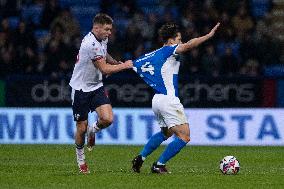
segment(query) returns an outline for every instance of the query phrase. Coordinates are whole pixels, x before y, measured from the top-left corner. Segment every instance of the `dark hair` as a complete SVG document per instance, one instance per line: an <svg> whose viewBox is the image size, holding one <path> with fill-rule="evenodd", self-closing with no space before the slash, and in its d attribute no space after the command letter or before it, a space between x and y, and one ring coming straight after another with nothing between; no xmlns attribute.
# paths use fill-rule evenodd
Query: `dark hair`
<svg viewBox="0 0 284 189"><path fill-rule="evenodd" d="M93 24L103 24L101 25L107 24L111 24L113 23L113 19L108 15L103 13L100 13L96 15L93 20Z"/></svg>
<svg viewBox="0 0 284 189"><path fill-rule="evenodd" d="M165 43L167 42L169 38L175 38L180 31L178 26L174 23L166 23L168 24L164 24L159 30L159 36L163 39L161 40Z"/></svg>

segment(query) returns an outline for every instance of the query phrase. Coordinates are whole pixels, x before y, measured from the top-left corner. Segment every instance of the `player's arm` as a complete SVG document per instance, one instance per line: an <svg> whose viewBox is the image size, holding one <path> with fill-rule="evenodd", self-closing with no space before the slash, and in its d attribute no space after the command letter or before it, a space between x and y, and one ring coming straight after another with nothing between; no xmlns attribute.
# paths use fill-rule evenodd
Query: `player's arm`
<svg viewBox="0 0 284 189"><path fill-rule="evenodd" d="M109 64L113 65L117 65L123 63L123 62L115 60L111 55L107 53L106 56L106 62Z"/></svg>
<svg viewBox="0 0 284 189"><path fill-rule="evenodd" d="M102 74L108 75L111 74L127 69L132 68L133 66L133 62L130 60L127 61L123 63L117 65L113 65L107 64L105 59L101 58L102 59L94 60L93 61L94 65L102 72Z"/></svg>
<svg viewBox="0 0 284 189"><path fill-rule="evenodd" d="M213 29L207 34L201 37L196 38L192 39L189 41L185 43L179 45L176 50L176 53L183 53L192 49L198 46L208 40L212 37L213 37L220 24L221 23L217 23Z"/></svg>

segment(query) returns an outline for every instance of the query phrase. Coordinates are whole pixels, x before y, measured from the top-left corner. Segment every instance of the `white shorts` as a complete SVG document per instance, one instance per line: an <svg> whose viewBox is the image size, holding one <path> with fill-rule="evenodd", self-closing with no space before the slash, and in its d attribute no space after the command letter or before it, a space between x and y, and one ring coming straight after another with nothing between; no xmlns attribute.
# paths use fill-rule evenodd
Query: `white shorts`
<svg viewBox="0 0 284 189"><path fill-rule="evenodd" d="M152 100L152 108L157 118L158 124L159 122L160 127L166 127L170 128L174 126L183 124L188 123L184 110L184 108L180 101L178 97L165 95L161 94L155 94Z"/></svg>

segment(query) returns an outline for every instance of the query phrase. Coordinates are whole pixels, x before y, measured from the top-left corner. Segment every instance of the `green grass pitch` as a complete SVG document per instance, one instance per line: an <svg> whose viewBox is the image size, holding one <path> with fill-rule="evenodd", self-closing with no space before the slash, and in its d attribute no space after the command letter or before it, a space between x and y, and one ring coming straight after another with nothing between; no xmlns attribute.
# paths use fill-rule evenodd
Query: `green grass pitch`
<svg viewBox="0 0 284 189"><path fill-rule="evenodd" d="M156 175L150 173L150 167L165 147L163 145L146 160L143 166L141 174L136 174L131 171L131 160L140 150L142 146L109 146L99 145L91 152L85 151L91 172L89 175L80 175L77 168L74 150L74 146L70 145L0 145L0 189L11 188L44 188L48 189L53 188L89 188L98 189L105 188L116 189L141 188L145 189L160 188L169 188L173 189L188 188L206 188L210 189L215 188L284 188L284 147L231 147L189 146L184 149L166 165L172 173L165 175ZM235 155L240 162L241 168L239 174L234 176L222 175L219 170L219 162L225 155Z"/></svg>

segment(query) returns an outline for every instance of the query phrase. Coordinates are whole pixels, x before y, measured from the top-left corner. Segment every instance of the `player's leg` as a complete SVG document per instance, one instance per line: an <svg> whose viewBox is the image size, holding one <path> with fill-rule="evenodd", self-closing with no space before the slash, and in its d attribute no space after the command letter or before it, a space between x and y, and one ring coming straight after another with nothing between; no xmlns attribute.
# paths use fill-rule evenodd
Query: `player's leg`
<svg viewBox="0 0 284 189"><path fill-rule="evenodd" d="M87 98L87 94L81 91L72 91L72 101L73 99L72 107L74 119L76 122L76 129L75 138L76 152L77 162L79 167L79 171L82 173L89 173L89 170L87 165L85 161L84 147L85 141L85 135L87 130L88 122L87 123L88 115L88 106L87 102L88 102Z"/></svg>
<svg viewBox="0 0 284 189"><path fill-rule="evenodd" d="M97 116L98 114L98 119L96 123L97 128L99 129L103 129L108 127L112 124L113 120L113 115L112 106L109 104L106 104L102 105L96 108Z"/></svg>
<svg viewBox="0 0 284 189"><path fill-rule="evenodd" d="M98 117L97 120L92 126L88 127L88 138L87 142L88 142L87 146L89 151L93 150L92 149L95 144L95 133L96 133L105 128L106 128L112 124L113 120L113 113L111 104L109 99L105 92L103 87L102 87L93 92L93 93L91 101L91 111L96 111Z"/></svg>
<svg viewBox="0 0 284 189"><path fill-rule="evenodd" d="M87 124L88 124L87 120L83 121L77 121L76 123L76 127L75 142L76 146L79 147L79 148L84 146L85 140L85 136L87 129Z"/></svg>
<svg viewBox="0 0 284 189"><path fill-rule="evenodd" d="M75 138L76 152L77 162L79 167L79 171L82 173L89 173L89 170L87 165L85 161L84 146L85 140L85 136L87 129L87 124L88 126L87 120L85 121L77 121L76 126L77 130L76 131Z"/></svg>
<svg viewBox="0 0 284 189"><path fill-rule="evenodd" d="M168 127L162 127L160 132L157 133L152 136L151 137L143 148L139 155L135 157L132 161L132 170L135 172L140 173L140 170L147 156L148 156L160 146L162 142L168 139L172 134L167 128Z"/></svg>
<svg viewBox="0 0 284 189"><path fill-rule="evenodd" d="M168 108L163 110L163 116L166 124L169 128L170 132L175 134L176 136L173 141L169 144L159 158L158 161L153 164L152 169L151 169L153 173L166 173L168 172L165 166L166 162L176 155L182 148L186 146L190 139L190 133L189 126L187 122L187 119L185 115L184 109L178 98L174 98L168 106Z"/></svg>
<svg viewBox="0 0 284 189"><path fill-rule="evenodd" d="M105 104L96 108L96 112L98 117L97 121L91 126L88 128L88 132L87 147L89 151L92 151L93 147L95 144L95 133L96 133L105 128L106 128L111 125L113 121L113 117L112 106L109 104Z"/></svg>
<svg viewBox="0 0 284 189"><path fill-rule="evenodd" d="M142 157L143 161L145 160L148 155L149 155L160 146L161 143L169 138L172 134L172 132L168 131L167 127L162 127L160 132L159 132L152 136L151 137L147 143L144 147L140 154Z"/></svg>
<svg viewBox="0 0 284 189"><path fill-rule="evenodd" d="M165 165L167 162L177 154L179 153L181 149L185 147L186 145L190 140L190 134L189 125L187 124L181 124L183 125L178 125L171 128L170 129L176 136L174 140L170 143L168 145L164 151L159 158L158 161L153 164L151 169L153 173L168 173L168 172Z"/></svg>
<svg viewBox="0 0 284 189"><path fill-rule="evenodd" d="M161 143L169 138L172 134L173 133L169 131L162 115L160 111L161 101L161 100L159 97L159 95L155 95L152 101L152 108L154 112L158 122L161 128L161 131L157 133L150 137L150 138L146 144L143 148L141 152L132 160L132 170L135 172L140 173L140 168L141 170L142 165L146 158L148 156L159 147Z"/></svg>
<svg viewBox="0 0 284 189"><path fill-rule="evenodd" d="M170 129L176 136L174 140L167 146L165 150L161 155L157 163L159 165L165 165L167 161L168 161L178 153L179 153L182 148L186 146L186 145L190 140L190 132L189 125L187 124L182 124L184 125L180 125L172 127Z"/></svg>

